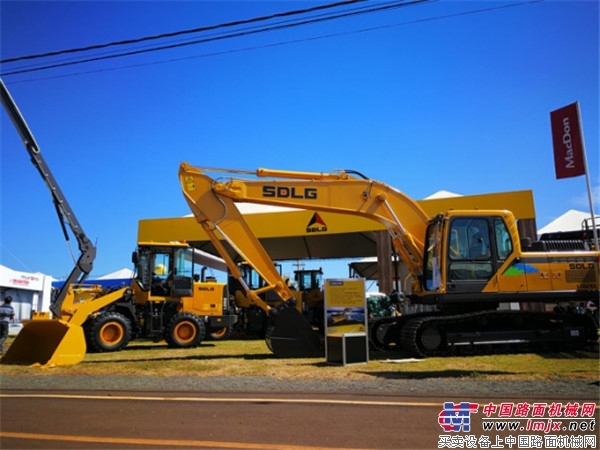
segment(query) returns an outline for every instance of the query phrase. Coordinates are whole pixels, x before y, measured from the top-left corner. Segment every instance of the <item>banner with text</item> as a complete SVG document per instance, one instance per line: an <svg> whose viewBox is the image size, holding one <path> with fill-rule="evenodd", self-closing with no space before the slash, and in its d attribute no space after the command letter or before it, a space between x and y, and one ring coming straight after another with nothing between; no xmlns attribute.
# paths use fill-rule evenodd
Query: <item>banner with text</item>
<svg viewBox="0 0 600 450"><path fill-rule="evenodd" d="M579 117L579 104L576 102L551 112L551 122L556 178L559 179L579 176L585 174L584 151L582 134Z"/></svg>

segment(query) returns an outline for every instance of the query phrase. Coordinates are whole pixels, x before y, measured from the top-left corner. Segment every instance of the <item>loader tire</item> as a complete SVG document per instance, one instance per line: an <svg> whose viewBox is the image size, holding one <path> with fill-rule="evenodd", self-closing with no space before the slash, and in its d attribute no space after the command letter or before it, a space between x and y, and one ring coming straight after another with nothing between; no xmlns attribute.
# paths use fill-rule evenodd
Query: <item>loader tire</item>
<svg viewBox="0 0 600 450"><path fill-rule="evenodd" d="M208 334L207 338L212 341L220 341L227 340L231 337L232 333L232 328L230 327L223 327L221 328L211 328Z"/></svg>
<svg viewBox="0 0 600 450"><path fill-rule="evenodd" d="M102 314L91 320L85 327L85 334L88 350L91 352L110 352L122 350L130 342L132 335L131 325L128 319L122 314L115 312L108 312Z"/></svg>
<svg viewBox="0 0 600 450"><path fill-rule="evenodd" d="M165 334L165 339L169 347L174 348L192 348L200 345L205 336L205 326L203 320L195 314L189 313L177 313L168 323Z"/></svg>

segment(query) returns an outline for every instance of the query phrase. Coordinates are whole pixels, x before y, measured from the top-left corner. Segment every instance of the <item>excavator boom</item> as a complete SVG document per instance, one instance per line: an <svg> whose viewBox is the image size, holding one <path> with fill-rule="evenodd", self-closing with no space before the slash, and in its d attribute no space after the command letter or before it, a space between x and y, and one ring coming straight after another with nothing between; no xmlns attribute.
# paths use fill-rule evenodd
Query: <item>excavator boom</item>
<svg viewBox="0 0 600 450"><path fill-rule="evenodd" d="M276 356L285 357L304 357L319 356L322 352L320 337L305 320L295 307L295 297L279 273L275 265L246 222L232 199L228 197L216 195L212 190L214 180L202 172L184 175L180 172L184 195L196 219L204 229L212 243L225 261L231 273L245 289L248 298L265 311L271 323L266 336L267 345ZM266 282L267 286L255 291L248 288L237 265L229 255L220 239L229 243L242 258L250 263L256 271ZM269 290L274 291L284 302L272 309L258 294Z"/></svg>
<svg viewBox="0 0 600 450"><path fill-rule="evenodd" d="M205 174L216 169L195 168L182 162L179 173L185 197L197 218L216 211L214 205L220 204L223 221L245 222L238 210L232 212L224 206L227 198L235 202L248 202L362 216L379 222L385 226L391 235L394 246L414 277L422 276L424 240L428 219L426 214L416 202L397 190L383 183L362 177L353 176L351 171L343 171L328 173L297 172L260 169L252 173L259 178L274 177L267 181L255 179L243 179L230 177L214 179ZM250 174L250 172L218 169L222 172L227 172L231 174ZM249 244L249 249L256 249L258 240ZM244 233L254 235L248 228Z"/></svg>
<svg viewBox="0 0 600 450"><path fill-rule="evenodd" d="M419 279L422 273L423 240L428 218L416 202L388 186L349 171L322 173L279 171L260 169L253 173L247 172L195 168L186 163L181 163L179 174L184 195L196 219L202 226L222 258L226 261L231 272L246 289L246 295L265 311L274 324L267 333L267 344L276 355L285 357L318 355L322 352L319 337L295 307L293 294L280 275L270 257L249 226L236 206L236 202L248 202L272 205L289 206L314 210L357 215L379 221L388 229L395 247L415 278ZM276 308L270 308L255 292L248 289L235 263L229 255L222 241L228 242L241 258L251 265L268 285L260 291L274 290L284 302ZM254 175L259 178L271 178L267 181L261 179L221 178L216 180L205 173L210 172L226 172L237 175ZM402 222L397 215L398 212L402 214Z"/></svg>

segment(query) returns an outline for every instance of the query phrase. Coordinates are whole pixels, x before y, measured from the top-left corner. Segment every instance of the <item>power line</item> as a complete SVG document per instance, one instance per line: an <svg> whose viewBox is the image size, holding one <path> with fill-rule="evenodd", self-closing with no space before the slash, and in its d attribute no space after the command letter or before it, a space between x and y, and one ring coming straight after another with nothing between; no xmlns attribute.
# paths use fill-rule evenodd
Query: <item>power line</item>
<svg viewBox="0 0 600 450"><path fill-rule="evenodd" d="M74 61L61 62L37 67L24 68L3 73L2 76L8 76L81 64L98 61L142 54L200 44L238 37L246 36L270 31L279 30L352 16L376 12L408 6L424 2L429 2L435 0L414 0L410 2L405 2L402 0L384 4L379 6L357 9L323 17L311 18L291 23L277 24L262 28L236 32L224 35L165 45L144 49L133 50L125 52L109 55L91 57ZM104 44L94 47L101 48L118 43ZM53 54L62 54L69 53L72 51L60 51ZM355 3L353 2L336 3L336 5ZM249 19L247 23L255 21L255 19ZM28 57L23 57L19 59L31 59ZM272 16L282 16L283 13ZM289 15L292 13L285 13L285 15ZM151 40L155 37L149 37ZM147 38L141 38L142 41Z"/></svg>
<svg viewBox="0 0 600 450"><path fill-rule="evenodd" d="M198 55L188 56L158 61L127 65L118 67L98 69L68 74L45 77L45 79L51 79L64 78L84 74L96 73L168 63L193 59L204 58L228 54L237 53L255 50L318 40L337 37L347 35L369 32L378 30L420 23L446 19L475 14L485 13L508 8L524 6L530 4L542 2L546 0L527 0L521 2L478 9L465 11L449 14L412 20L399 23L377 26L349 31L332 33L324 35L272 43L237 49L226 50ZM15 82L15 84L36 81L40 79L31 79ZM420 0L415 3L433 0ZM406 3L404 5L414 4L412 3Z"/></svg>
<svg viewBox="0 0 600 450"><path fill-rule="evenodd" d="M44 53L11 58L0 60L0 63L4 63L35 59L71 53L81 52L106 48L116 46L132 44L172 37L214 30L218 29L259 22L281 17L286 17L313 12L366 1L367 0L349 0L340 2L318 6L306 9L273 14L244 20L229 22L221 24L173 32L154 35L133 39L116 41L112 42L64 50L48 52Z"/></svg>

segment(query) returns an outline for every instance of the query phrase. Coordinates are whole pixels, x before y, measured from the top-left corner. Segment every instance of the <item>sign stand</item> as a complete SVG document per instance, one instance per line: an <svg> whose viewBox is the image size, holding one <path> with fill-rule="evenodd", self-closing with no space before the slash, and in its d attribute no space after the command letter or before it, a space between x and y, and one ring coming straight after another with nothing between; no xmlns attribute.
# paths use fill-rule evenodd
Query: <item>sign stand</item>
<svg viewBox="0 0 600 450"><path fill-rule="evenodd" d="M364 279L326 279L325 284L325 315L326 359L327 363L342 365L368 363L367 310L366 299L364 287Z"/></svg>

